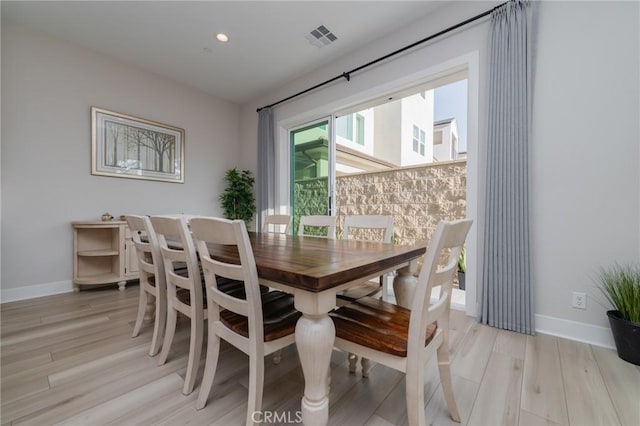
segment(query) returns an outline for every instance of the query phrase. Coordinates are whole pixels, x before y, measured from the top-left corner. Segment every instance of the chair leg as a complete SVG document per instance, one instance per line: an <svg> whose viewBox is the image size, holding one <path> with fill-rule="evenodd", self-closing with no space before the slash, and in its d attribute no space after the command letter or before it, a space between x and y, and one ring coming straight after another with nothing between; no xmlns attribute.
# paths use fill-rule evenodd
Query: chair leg
<svg viewBox="0 0 640 426"><path fill-rule="evenodd" d="M277 365L280 364L281 360L281 350L278 350L273 353L273 359L272 357L273 364Z"/></svg>
<svg viewBox="0 0 640 426"><path fill-rule="evenodd" d="M154 357L160 350L163 334L165 329L166 321L166 300L164 301L159 297L155 295L155 315L153 335L150 348L149 355Z"/></svg>
<svg viewBox="0 0 640 426"><path fill-rule="evenodd" d="M202 351L202 347L204 330L203 331L204 326L203 321L194 314L191 319L191 331L190 342L189 357L186 374L185 381L183 388L183 394L188 395L193 391L196 379Z"/></svg>
<svg viewBox="0 0 640 426"><path fill-rule="evenodd" d="M206 358L204 374L196 405L196 409L200 410L206 405L214 380L219 356L220 344L220 338L214 332L212 328L214 326L213 321L209 327Z"/></svg>
<svg viewBox="0 0 640 426"><path fill-rule="evenodd" d="M362 372L362 376L363 378L367 378L369 377L370 361L369 359L362 357L361 360Z"/></svg>
<svg viewBox="0 0 640 426"><path fill-rule="evenodd" d="M259 422L255 422L256 419L261 419L261 416L255 416L254 413L261 411L264 379L264 357L261 353L254 356L250 356L249 364L250 363L249 369L250 371L249 384L249 393L247 414L246 423L248 425L252 425L259 424Z"/></svg>
<svg viewBox="0 0 640 426"><path fill-rule="evenodd" d="M411 426L418 426L425 425L424 381L424 370L418 365L409 366L408 364L405 378L406 382L406 392L407 408L408 424Z"/></svg>
<svg viewBox="0 0 640 426"><path fill-rule="evenodd" d="M139 335L143 321L144 317L147 300L148 295L144 288L144 286L140 283L140 288L139 303L137 315L132 335L132 337L136 337Z"/></svg>
<svg viewBox="0 0 640 426"><path fill-rule="evenodd" d="M357 364L358 356L352 353L349 353L348 357L349 363L349 373L351 374L355 374Z"/></svg>
<svg viewBox="0 0 640 426"><path fill-rule="evenodd" d="M177 311L172 307L168 307L167 317L166 328L161 352L158 361L158 365L163 365L166 363L175 333L177 318Z"/></svg>
<svg viewBox="0 0 640 426"><path fill-rule="evenodd" d="M450 414L452 420L456 422L460 423L460 417L454 395L453 390L451 373L450 368L450 357L448 349L448 345L443 344L438 348L437 353L438 363L440 379L445 398Z"/></svg>

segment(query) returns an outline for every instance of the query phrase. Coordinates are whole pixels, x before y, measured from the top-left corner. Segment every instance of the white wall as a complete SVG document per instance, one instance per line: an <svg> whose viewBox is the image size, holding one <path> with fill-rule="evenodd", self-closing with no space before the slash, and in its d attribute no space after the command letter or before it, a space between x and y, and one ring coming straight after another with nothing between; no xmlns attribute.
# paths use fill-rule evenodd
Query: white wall
<svg viewBox="0 0 640 426"><path fill-rule="evenodd" d="M434 103L433 90L425 91L425 98L418 94L412 96L406 97L401 100L401 138L400 147L402 160L401 165L404 166L415 165L433 162L433 113ZM424 156L413 150L413 128L415 124L425 135L425 145Z"/></svg>
<svg viewBox="0 0 640 426"><path fill-rule="evenodd" d="M609 265L616 261L638 261L640 257L640 243L637 238L640 225L640 190L639 175L640 123L639 4L635 2L615 3L611 2L544 3L540 9L537 63L534 94L533 139L531 144L533 276L535 291L536 314L603 326L608 326L603 308L589 298L586 311L570 309L571 291L583 291L597 296L593 280L599 267Z"/></svg>
<svg viewBox="0 0 640 426"><path fill-rule="evenodd" d="M531 177L532 273L538 326L548 332L604 344L609 336L604 309L589 299L587 311L575 311L570 306L570 292L578 290L593 293L591 278L599 267L614 261L640 260L640 180L638 162L640 158L639 100L639 15L637 2L543 2L540 7L534 100L533 135L531 146ZM275 116L283 126L367 100L424 77L426 71L462 55L478 53L478 70L469 78L469 186L476 185L477 194L468 193L469 215L476 220L469 241L473 249L480 249L483 224L483 181L479 172L484 168L486 151L486 55L488 25L486 21L465 29L359 75L353 75L350 83L339 83L278 107ZM383 40L379 40L344 59L318 70L242 107L242 166L255 169L257 115L255 108L287 96L489 8L496 4L456 2L445 7L440 12ZM477 270L476 261L469 259L470 281ZM479 133L476 141L471 134L474 126ZM474 116L474 100L481 106ZM283 151L280 158L285 162L287 153ZM480 251L477 256L480 263L483 255Z"/></svg>
<svg viewBox="0 0 640 426"><path fill-rule="evenodd" d="M149 214L179 212L202 214L220 214L218 196L222 188L224 170L238 165L239 107L155 75L112 60L88 50L8 22L2 22L2 288L5 301L8 289L51 283L69 285L72 275L72 233L70 222L74 220L94 220L107 211L116 216L127 213ZM178 184L94 176L90 174L90 106L96 106L176 126L185 129L185 184Z"/></svg>
<svg viewBox="0 0 640 426"><path fill-rule="evenodd" d="M401 128L402 109L401 100L397 100L380 105L374 108L374 138L375 150L374 155L379 158L397 165L401 165L402 157L402 152L401 148L402 140Z"/></svg>

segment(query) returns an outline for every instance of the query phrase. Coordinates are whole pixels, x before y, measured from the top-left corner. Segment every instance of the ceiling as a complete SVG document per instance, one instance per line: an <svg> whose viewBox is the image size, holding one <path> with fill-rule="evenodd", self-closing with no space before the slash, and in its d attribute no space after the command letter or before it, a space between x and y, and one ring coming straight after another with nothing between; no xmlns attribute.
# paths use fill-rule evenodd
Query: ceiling
<svg viewBox="0 0 640 426"><path fill-rule="evenodd" d="M417 20L441 6L443 2L429 1L207 1L203 2L181 1L1 1L2 17L87 47L91 49L230 101L241 104L284 84ZM318 25L324 25L338 37L337 41L321 48L311 45L304 37ZM231 41L225 44L215 41L217 32L227 33Z"/></svg>

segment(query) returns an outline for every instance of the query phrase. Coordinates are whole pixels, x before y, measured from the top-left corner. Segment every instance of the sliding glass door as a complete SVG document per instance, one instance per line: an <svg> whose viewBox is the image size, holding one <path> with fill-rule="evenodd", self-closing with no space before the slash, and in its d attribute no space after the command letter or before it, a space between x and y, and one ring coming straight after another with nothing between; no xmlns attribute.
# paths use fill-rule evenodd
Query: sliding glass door
<svg viewBox="0 0 640 426"><path fill-rule="evenodd" d="M291 174L290 191L291 207L293 218L293 233L297 234L298 225L300 216L309 215L332 215L332 209L334 173L332 131L330 117L310 123L301 127L290 130Z"/></svg>

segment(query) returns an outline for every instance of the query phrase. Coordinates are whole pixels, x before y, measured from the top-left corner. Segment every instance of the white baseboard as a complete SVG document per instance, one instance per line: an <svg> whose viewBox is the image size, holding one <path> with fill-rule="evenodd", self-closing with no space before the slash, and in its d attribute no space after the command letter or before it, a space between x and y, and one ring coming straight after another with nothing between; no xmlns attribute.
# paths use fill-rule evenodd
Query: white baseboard
<svg viewBox="0 0 640 426"><path fill-rule="evenodd" d="M56 294L72 292L73 290L73 285L71 280L67 280L65 281L61 281L41 284L15 288L3 289L0 290L0 303L4 303L28 299L52 295Z"/></svg>
<svg viewBox="0 0 640 426"><path fill-rule="evenodd" d="M615 349L615 345L610 328L553 317L536 314L535 316L536 332L542 333L590 344L607 348Z"/></svg>

